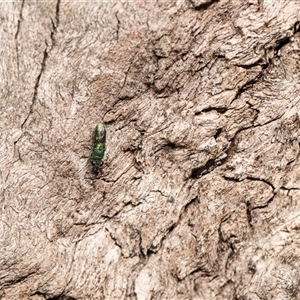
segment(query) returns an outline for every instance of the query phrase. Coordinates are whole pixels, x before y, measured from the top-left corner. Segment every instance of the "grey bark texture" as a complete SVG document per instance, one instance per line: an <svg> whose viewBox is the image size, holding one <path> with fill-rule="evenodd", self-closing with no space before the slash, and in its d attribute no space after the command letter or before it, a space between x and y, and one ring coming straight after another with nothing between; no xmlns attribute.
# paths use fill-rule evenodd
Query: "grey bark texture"
<svg viewBox="0 0 300 300"><path fill-rule="evenodd" d="M142 300L171 299L223 300L300 299L300 161L299 157L300 123L300 2L289 0L210 0L146 1L46 1L2 1L0 12L1 57L0 180L0 298L29 300L130 299ZM89 161L92 129L101 121L107 129L107 149L104 163L98 175L94 174Z"/></svg>

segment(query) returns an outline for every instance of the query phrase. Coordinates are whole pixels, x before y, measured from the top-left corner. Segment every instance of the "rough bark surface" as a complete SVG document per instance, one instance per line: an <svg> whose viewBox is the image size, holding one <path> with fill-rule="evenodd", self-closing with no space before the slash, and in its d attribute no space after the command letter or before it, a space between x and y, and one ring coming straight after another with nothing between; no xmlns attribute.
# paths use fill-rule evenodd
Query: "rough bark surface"
<svg viewBox="0 0 300 300"><path fill-rule="evenodd" d="M159 299L252 299L300 299L300 170L299 147L300 137L300 2L289 0L219 0L108 2L51 1L43 2L22 0L1 3L1 56L0 60L1 98L0 193L1 197L0 248L0 298L37 300L122 299L150 300ZM107 130L107 150L104 164L98 176L93 173L89 160L92 130L98 122L104 122Z"/></svg>

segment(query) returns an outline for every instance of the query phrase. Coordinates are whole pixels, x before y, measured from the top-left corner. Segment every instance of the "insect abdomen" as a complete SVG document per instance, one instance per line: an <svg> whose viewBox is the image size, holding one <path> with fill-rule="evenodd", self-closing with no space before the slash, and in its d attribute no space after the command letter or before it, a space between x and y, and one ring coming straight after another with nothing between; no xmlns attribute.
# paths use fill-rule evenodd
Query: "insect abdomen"
<svg viewBox="0 0 300 300"><path fill-rule="evenodd" d="M95 127L95 128L93 132L93 146L91 156L91 162L94 167L98 168L103 164L103 160L105 152L105 151L106 131L104 125L100 123Z"/></svg>

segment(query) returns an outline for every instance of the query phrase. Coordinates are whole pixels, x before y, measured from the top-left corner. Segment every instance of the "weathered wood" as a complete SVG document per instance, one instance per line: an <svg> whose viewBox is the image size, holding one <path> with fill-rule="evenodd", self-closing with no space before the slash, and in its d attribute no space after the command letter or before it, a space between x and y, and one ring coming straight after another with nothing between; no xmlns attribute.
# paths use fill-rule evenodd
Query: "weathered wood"
<svg viewBox="0 0 300 300"><path fill-rule="evenodd" d="M0 245L0 299L135 299L139 300L164 299L300 299L299 235L300 177L299 147L300 73L300 2L291 0L267 1L216 1L198 0L167 2L107 2L27 1L1 2L1 102L0 190L1 200ZM96 177L89 160L92 144L91 133L99 122L104 123L107 131L105 160L100 172Z"/></svg>

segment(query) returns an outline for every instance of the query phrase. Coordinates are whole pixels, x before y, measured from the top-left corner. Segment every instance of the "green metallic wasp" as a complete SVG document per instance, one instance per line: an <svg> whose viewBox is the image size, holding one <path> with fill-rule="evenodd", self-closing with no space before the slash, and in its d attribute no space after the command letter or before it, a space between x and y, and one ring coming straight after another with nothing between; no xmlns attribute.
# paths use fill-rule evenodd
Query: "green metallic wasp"
<svg viewBox="0 0 300 300"><path fill-rule="evenodd" d="M104 124L99 123L95 128L93 132L92 138L93 142L93 146L90 161L91 159L91 162L94 167L95 171L99 171L98 170L103 163L103 160L105 152L106 131Z"/></svg>

